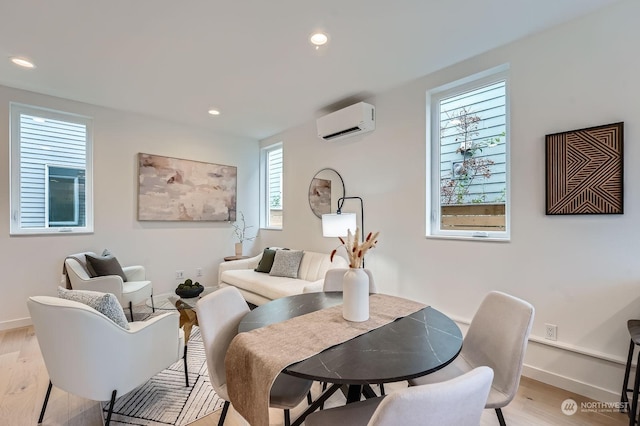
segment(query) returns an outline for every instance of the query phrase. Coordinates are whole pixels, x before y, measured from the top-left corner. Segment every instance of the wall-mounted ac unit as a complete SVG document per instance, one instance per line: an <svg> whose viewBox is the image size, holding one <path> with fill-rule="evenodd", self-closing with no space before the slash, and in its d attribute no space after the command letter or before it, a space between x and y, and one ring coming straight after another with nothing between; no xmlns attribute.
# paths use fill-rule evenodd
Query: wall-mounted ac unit
<svg viewBox="0 0 640 426"><path fill-rule="evenodd" d="M318 136L326 140L336 140L368 132L375 130L375 106L362 102L358 103L350 106L324 116L317 119L317 126Z"/></svg>

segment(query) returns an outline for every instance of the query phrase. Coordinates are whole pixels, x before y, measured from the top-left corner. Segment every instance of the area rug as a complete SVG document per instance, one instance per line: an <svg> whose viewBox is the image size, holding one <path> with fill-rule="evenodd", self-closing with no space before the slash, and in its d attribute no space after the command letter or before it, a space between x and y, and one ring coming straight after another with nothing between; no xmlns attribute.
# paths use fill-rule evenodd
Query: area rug
<svg viewBox="0 0 640 426"><path fill-rule="evenodd" d="M186 425L209 414L223 406L224 402L215 392L210 384L203 345L199 328L194 326L188 344L187 361L189 373L189 387L185 386L184 366L183 359L164 370L143 385L116 399L114 410L111 420L112 425L138 425L142 426L159 425L174 425L179 426ZM103 415L106 420L108 402L103 404Z"/></svg>

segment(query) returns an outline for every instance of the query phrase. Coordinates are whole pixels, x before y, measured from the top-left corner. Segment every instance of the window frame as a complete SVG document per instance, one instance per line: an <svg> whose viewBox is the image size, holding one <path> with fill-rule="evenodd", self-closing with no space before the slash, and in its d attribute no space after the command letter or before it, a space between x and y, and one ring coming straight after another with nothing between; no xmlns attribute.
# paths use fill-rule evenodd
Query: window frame
<svg viewBox="0 0 640 426"><path fill-rule="evenodd" d="M426 238L436 238L506 242L510 241L511 222L510 163L510 80L508 63L455 81L427 91L426 96L426 166L427 170L426 201ZM440 164L441 160L440 107L441 100L478 89L501 81L505 82L505 231L455 230L441 230L441 171Z"/></svg>
<svg viewBox="0 0 640 426"><path fill-rule="evenodd" d="M79 179L79 172L86 170L74 167L62 166L55 164L45 164L45 221L46 227L60 227L73 226L78 227L80 220L80 202ZM72 181L74 195L73 193L74 204L73 206L74 214L74 221L51 221L51 208L50 204L51 194L51 177L55 178L68 180ZM51 173L52 168L71 170L75 171L77 173L72 176L68 176L57 173Z"/></svg>
<svg viewBox="0 0 640 426"><path fill-rule="evenodd" d="M261 178L260 193L260 204L261 208L260 221L260 225L261 229L278 230L283 230L284 222L281 226L275 226L271 223L271 219L270 215L271 211L271 206L269 170L269 154L280 149L282 152L282 167L280 184L281 188L281 201L280 201L283 220L284 221L284 205L283 201L284 185L284 149L282 141L276 143L267 145L261 148L260 155L260 174Z"/></svg>
<svg viewBox="0 0 640 426"><path fill-rule="evenodd" d="M10 177L10 236L31 235L86 234L94 232L93 203L93 122L92 118L87 116L19 103L10 102L10 141L9 145ZM49 222L49 194L48 190L49 184L49 167L76 169L76 167L64 164L60 164L55 161L44 163L44 227L23 228L21 223L22 219L21 192L21 118L23 114L41 117L47 119L66 122L85 126L85 222L84 226L64 225L51 226Z"/></svg>

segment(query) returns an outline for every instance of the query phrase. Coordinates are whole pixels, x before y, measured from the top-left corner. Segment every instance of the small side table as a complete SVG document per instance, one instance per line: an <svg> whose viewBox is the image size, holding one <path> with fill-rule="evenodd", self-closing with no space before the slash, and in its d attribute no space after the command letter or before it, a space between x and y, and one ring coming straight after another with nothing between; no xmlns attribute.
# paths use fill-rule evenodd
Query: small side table
<svg viewBox="0 0 640 426"><path fill-rule="evenodd" d="M224 257L224 261L232 261L236 260L245 259L249 258L249 256L238 256L234 255L232 256L228 256Z"/></svg>

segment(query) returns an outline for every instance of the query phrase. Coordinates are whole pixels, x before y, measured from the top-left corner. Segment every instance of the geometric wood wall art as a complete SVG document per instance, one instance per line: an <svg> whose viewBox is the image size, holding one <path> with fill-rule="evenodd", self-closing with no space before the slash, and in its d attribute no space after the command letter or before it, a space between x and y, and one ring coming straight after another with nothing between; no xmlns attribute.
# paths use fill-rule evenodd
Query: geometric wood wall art
<svg viewBox="0 0 640 426"><path fill-rule="evenodd" d="M591 214L623 214L623 122L606 125L548 135L546 137L546 215Z"/></svg>

